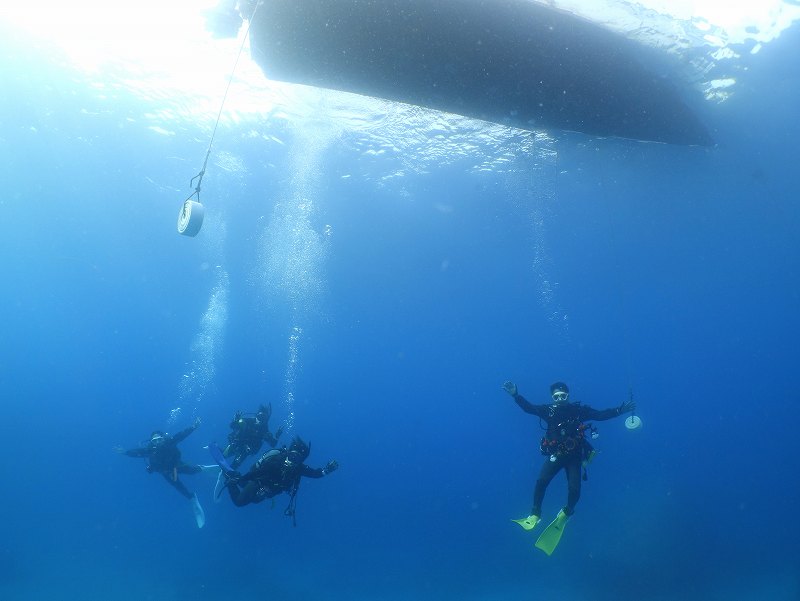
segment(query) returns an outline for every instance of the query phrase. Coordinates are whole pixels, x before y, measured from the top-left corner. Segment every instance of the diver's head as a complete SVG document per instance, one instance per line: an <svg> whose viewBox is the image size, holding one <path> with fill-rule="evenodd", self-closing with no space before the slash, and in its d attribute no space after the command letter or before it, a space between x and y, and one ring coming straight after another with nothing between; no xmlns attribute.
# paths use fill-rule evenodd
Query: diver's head
<svg viewBox="0 0 800 601"><path fill-rule="evenodd" d="M569 397L569 388L565 383L561 382L554 382L550 387L551 396L555 404L559 404L566 403Z"/></svg>
<svg viewBox="0 0 800 601"><path fill-rule="evenodd" d="M160 444L164 440L166 435L163 431L152 431L150 441L153 444Z"/></svg>
<svg viewBox="0 0 800 601"><path fill-rule="evenodd" d="M288 450L287 461L293 464L299 464L303 463L310 453L310 444L305 443L299 436L295 436L290 445Z"/></svg>

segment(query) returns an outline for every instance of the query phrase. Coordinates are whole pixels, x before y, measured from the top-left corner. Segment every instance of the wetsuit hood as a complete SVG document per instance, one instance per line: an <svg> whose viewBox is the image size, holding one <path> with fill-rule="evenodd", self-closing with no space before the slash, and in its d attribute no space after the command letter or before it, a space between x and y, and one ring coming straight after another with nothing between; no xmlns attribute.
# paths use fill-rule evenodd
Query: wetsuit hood
<svg viewBox="0 0 800 601"><path fill-rule="evenodd" d="M310 453L310 444L302 440L299 436L295 436L290 445L288 451L288 460L293 463L303 463Z"/></svg>
<svg viewBox="0 0 800 601"><path fill-rule="evenodd" d="M558 381L551 384L550 389L550 393L553 400L555 404L562 404L567 402L569 397L569 388L565 383Z"/></svg>

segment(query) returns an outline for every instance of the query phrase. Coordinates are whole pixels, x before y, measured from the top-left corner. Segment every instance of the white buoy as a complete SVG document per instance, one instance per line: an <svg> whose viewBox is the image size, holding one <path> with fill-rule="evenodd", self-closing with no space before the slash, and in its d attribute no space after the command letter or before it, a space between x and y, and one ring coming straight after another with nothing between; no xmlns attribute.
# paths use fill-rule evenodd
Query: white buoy
<svg viewBox="0 0 800 601"><path fill-rule="evenodd" d="M641 429L642 425L642 421L637 415L632 415L625 419L625 427L630 431L635 431Z"/></svg>
<svg viewBox="0 0 800 601"><path fill-rule="evenodd" d="M190 200L186 200L183 205L179 214L177 225L177 230L179 234L187 236L194 237L200 230L203 222L204 214L204 206L198 202Z"/></svg>

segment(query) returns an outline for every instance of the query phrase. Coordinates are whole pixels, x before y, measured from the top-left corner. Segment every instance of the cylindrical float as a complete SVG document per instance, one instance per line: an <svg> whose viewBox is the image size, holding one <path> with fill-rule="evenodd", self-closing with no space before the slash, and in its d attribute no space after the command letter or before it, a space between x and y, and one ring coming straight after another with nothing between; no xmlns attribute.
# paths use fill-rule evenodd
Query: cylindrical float
<svg viewBox="0 0 800 601"><path fill-rule="evenodd" d="M183 205L179 214L177 225L177 230L179 234L187 236L194 237L200 230L202 226L204 215L204 206L198 202L190 200L186 200Z"/></svg>
<svg viewBox="0 0 800 601"><path fill-rule="evenodd" d="M641 429L642 425L642 421L637 415L632 415L625 419L625 427L630 431L635 431Z"/></svg>

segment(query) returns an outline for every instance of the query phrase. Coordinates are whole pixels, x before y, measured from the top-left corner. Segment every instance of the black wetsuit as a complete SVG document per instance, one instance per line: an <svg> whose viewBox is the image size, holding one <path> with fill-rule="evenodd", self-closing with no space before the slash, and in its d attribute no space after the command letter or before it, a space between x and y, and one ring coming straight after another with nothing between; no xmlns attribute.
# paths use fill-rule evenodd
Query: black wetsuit
<svg viewBox="0 0 800 601"><path fill-rule="evenodd" d="M585 422L590 420L603 421L622 415L621 408L597 410L579 403L570 403L543 405L534 405L518 394L514 394L514 401L526 412L537 416L546 423L546 431L540 446L542 453L547 457L536 482L533 499L532 515L541 516L541 506L548 485L555 475L563 468L566 472L568 484L568 498L564 510L567 515L571 515L580 497L582 461L587 458L592 448L584 436Z"/></svg>
<svg viewBox="0 0 800 601"><path fill-rule="evenodd" d="M301 477L320 478L326 475L324 468L311 468L302 463L287 463L288 452L284 449L268 451L255 463L247 473L236 481L229 481L228 486L231 499L236 506L242 506L252 503L259 503L266 499L271 498L281 493L286 492L293 496L296 492L300 482Z"/></svg>
<svg viewBox="0 0 800 601"><path fill-rule="evenodd" d="M194 496L179 479L178 474L195 474L203 470L199 465L192 465L184 463L181 458L181 453L177 445L192 433L197 427L191 426L172 436L165 435L160 438L149 441L146 446L125 451L124 454L131 457L140 457L148 459L147 471L151 473L156 472L162 474L166 481L180 492L185 497L190 499Z"/></svg>
<svg viewBox="0 0 800 601"><path fill-rule="evenodd" d="M261 411L255 416L246 416L236 415L230 424L231 431L228 437L229 443L223 453L226 458L232 457L230 464L234 469L238 468L247 457L256 453L261 449L263 441L267 441L272 449L278 444L278 438L269 431L268 423L271 412L271 408L267 411Z"/></svg>

